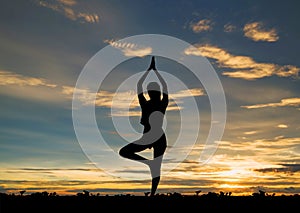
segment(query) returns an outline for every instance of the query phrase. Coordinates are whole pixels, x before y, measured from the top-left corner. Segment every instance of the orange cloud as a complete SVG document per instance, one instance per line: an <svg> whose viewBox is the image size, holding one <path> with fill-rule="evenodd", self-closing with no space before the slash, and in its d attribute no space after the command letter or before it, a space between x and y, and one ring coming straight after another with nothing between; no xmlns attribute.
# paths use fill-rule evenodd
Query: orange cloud
<svg viewBox="0 0 300 213"><path fill-rule="evenodd" d="M46 79L40 78L30 77L19 74L14 73L9 71L0 70L0 85L4 86L7 85L29 86L43 86L55 88L54 87L58 86L54 84L50 84L46 82Z"/></svg>
<svg viewBox="0 0 300 213"><path fill-rule="evenodd" d="M252 135L257 133L259 131L248 131L243 133L246 135Z"/></svg>
<svg viewBox="0 0 300 213"><path fill-rule="evenodd" d="M269 107L277 107L292 106L296 106L294 107L300 106L300 98L285 98L287 99L283 99L279 102L272 103L260 104L244 106L241 106L242 108L253 109Z"/></svg>
<svg viewBox="0 0 300 213"><path fill-rule="evenodd" d="M276 126L279 128L288 128L288 125L284 124L280 124Z"/></svg>
<svg viewBox="0 0 300 213"><path fill-rule="evenodd" d="M244 32L245 37L249 38L255 41L261 41L274 42L278 40L279 38L275 29L274 28L267 30L266 28L265 30L262 22L253 22L245 25L243 30Z"/></svg>
<svg viewBox="0 0 300 213"><path fill-rule="evenodd" d="M283 66L271 63L261 63L257 62L252 58L248 56L239 56L233 55L221 48L207 44L201 45L192 46L186 49L184 53L187 55L191 55L200 56L211 58L216 60L219 67L229 68L237 71L229 71L223 72L223 75L233 78L240 78L250 80L276 75L281 77L298 76L299 71L300 69L298 67L291 65L283 65Z"/></svg>
<svg viewBox="0 0 300 213"><path fill-rule="evenodd" d="M56 0L62 4L69 6L72 6L77 4L78 3L74 0Z"/></svg>
<svg viewBox="0 0 300 213"><path fill-rule="evenodd" d="M193 31L193 32L197 33L205 31L211 31L212 29L212 24L213 24L211 20L207 19L202 19L195 23L191 23L190 26L190 27Z"/></svg>
<svg viewBox="0 0 300 213"><path fill-rule="evenodd" d="M57 12L62 14L69 19L74 21L78 20L83 23L95 23L99 22L99 16L96 14L92 13L88 13L77 11L71 7L77 4L77 1L73 0L57 0L55 1L50 3L46 1L41 1L40 0L39 5L53 10Z"/></svg>

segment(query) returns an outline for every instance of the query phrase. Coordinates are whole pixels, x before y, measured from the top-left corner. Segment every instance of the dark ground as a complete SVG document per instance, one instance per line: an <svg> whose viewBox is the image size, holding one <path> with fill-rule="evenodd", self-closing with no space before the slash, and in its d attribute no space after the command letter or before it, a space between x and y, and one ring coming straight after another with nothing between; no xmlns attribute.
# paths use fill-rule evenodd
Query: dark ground
<svg viewBox="0 0 300 213"><path fill-rule="evenodd" d="M289 211L298 212L300 207L300 196L244 196L226 196L222 197L216 196L157 196L153 197L139 196L122 196L66 196L49 196L45 197L41 196L0 196L0 213L13 212L24 212L28 213L37 212L93 212L115 211L130 212L159 212L163 211L167 212L178 211L192 211L199 212L204 211L241 212L245 212L253 211L260 212L265 211L269 212L276 211Z"/></svg>

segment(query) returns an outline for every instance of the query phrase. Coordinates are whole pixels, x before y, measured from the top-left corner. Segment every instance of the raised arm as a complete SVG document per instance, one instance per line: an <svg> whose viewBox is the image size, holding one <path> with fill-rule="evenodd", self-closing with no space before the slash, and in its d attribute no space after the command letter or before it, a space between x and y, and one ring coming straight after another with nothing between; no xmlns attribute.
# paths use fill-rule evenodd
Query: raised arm
<svg viewBox="0 0 300 213"><path fill-rule="evenodd" d="M155 63L155 59L153 55L152 57L150 67L149 66L148 71L152 69L153 69L159 80L162 86L162 90L165 95L168 95L168 91L166 82L165 81L158 71L157 71Z"/></svg>
<svg viewBox="0 0 300 213"><path fill-rule="evenodd" d="M137 85L137 91L138 95L139 95L143 94L143 90L142 86L144 81L145 81L146 78L149 73L150 70L147 70L141 77L138 82Z"/></svg>
<svg viewBox="0 0 300 213"><path fill-rule="evenodd" d="M151 60L151 63L148 69L147 70L141 77L137 84L137 91L138 95L143 94L143 90L142 85L144 81L149 73L149 71L153 69L154 70L156 70L155 65L154 55Z"/></svg>
<svg viewBox="0 0 300 213"><path fill-rule="evenodd" d="M168 91L167 84L163 78L157 70L155 69L154 71L158 78L162 86L162 90L165 95L168 95Z"/></svg>

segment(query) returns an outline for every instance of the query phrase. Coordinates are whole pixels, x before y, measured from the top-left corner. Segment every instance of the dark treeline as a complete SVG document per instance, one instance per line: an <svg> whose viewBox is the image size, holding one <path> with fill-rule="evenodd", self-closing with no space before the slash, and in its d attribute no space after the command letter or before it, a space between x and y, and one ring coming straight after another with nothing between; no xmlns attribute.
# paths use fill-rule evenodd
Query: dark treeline
<svg viewBox="0 0 300 213"><path fill-rule="evenodd" d="M228 192L224 192L214 193L216 192L201 193L201 190L195 191L195 195L183 195L177 192L164 194L157 194L151 197L147 192L142 196L137 196L129 194L103 195L99 193L94 194L84 190L73 195L61 196L54 192L50 193L46 191L42 192L27 193L24 189L17 194L0 193L0 212L30 212L28 213L48 211L49 212L64 212L79 211L87 212L120 211L130 212L145 211L147 212L152 211L199 211L209 210L228 211L252 211L261 212L262 210L270 212L275 211L295 210L299 208L300 198L299 194L289 195L283 195L277 196L273 193L270 194L263 191L259 191L248 196L235 196Z"/></svg>
<svg viewBox="0 0 300 213"><path fill-rule="evenodd" d="M170 193L172 192L164 193L158 193L154 196L157 197L186 197L193 196L212 197L216 197L233 196L232 192L225 192L221 191L218 193L215 192L201 193L203 191L199 190L195 190L194 195L184 195L180 193L176 192ZM45 191L39 192L35 192L29 193L25 190L22 190L17 193L1 193L0 191L0 198L7 197L12 196L10 197L21 196L42 197L47 197L60 196L58 193L54 192L49 192ZM118 194L112 195L96 193L92 193L87 190L83 190L82 192L77 192L76 194L72 195L61 195L64 196L76 196L80 197L101 196L137 196L133 194ZM274 193L268 193L262 190L258 190L258 192L251 193L253 194L251 195L247 195L253 197L278 196ZM299 194L285 195L287 194L281 194L280 196L284 197L287 196L292 196L296 197L300 196ZM149 196L150 192L144 192L144 196ZM247 197L248 196L243 196L243 197Z"/></svg>

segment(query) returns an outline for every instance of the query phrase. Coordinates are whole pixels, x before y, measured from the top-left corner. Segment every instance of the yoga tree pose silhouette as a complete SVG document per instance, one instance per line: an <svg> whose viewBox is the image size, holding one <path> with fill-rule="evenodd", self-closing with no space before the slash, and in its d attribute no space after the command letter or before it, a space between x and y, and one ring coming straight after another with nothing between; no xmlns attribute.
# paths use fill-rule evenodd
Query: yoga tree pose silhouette
<svg viewBox="0 0 300 213"><path fill-rule="evenodd" d="M155 60L154 55L151 60L151 64L145 73L141 77L137 84L137 90L139 103L141 107L142 113L141 119L140 123L144 126L143 134L141 138L133 142L128 144L120 149L119 153L122 157L141 162L149 166L151 174L152 179L152 183L150 196L154 196L160 181L161 169L162 160L167 146L167 142L165 134L163 128L163 119L169 102L167 85L165 81L157 70L155 64ZM161 91L159 83L155 82L150 82L147 86L147 92L150 99L146 100L143 91L142 85L147 76L152 69L157 76L162 86L162 99L161 96ZM140 152L146 149L153 149L153 159L148 159L142 156L137 154L137 152Z"/></svg>

